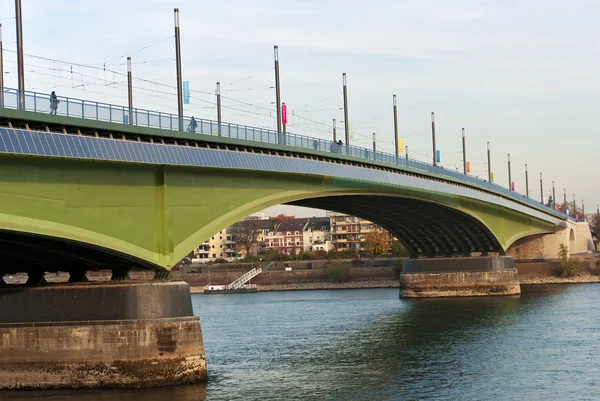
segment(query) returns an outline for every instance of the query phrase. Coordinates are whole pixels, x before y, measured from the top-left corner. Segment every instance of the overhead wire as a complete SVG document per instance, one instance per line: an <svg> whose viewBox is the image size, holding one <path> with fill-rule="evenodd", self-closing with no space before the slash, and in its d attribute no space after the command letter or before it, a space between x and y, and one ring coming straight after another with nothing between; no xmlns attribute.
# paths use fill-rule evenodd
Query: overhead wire
<svg viewBox="0 0 600 401"><path fill-rule="evenodd" d="M121 56L117 57L105 62L101 63L96 63L106 65L114 61L131 55L144 50L148 48L174 38L174 34L170 36L162 39L154 43L143 47L125 54Z"/></svg>

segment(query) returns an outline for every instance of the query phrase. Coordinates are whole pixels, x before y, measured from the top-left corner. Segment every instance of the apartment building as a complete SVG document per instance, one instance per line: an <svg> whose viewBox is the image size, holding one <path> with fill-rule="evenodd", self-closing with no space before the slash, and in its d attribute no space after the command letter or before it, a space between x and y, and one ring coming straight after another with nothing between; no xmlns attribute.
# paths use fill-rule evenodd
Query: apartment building
<svg viewBox="0 0 600 401"><path fill-rule="evenodd" d="M328 214L330 219L331 235L332 249L339 251L353 250L357 252L365 251L364 244L364 239L365 235L374 230L380 229L380 227L370 221L358 217L340 213L330 212Z"/></svg>
<svg viewBox="0 0 600 401"><path fill-rule="evenodd" d="M252 225L257 234L256 244L250 250L251 255L261 255L271 249L279 253L290 255L296 255L302 251L306 252L322 250L327 251L334 249L331 242L330 217L296 218L289 216L279 216L266 219L260 219L255 216L249 216L248 220L252 220ZM195 259L200 262L207 262L221 258L229 261L246 257L244 248L236 244L232 228L228 227L205 241L194 251Z"/></svg>
<svg viewBox="0 0 600 401"><path fill-rule="evenodd" d="M303 231L303 250L307 252L314 251L325 251L327 252L333 248L331 244L330 217L321 217L319 218L313 218L308 221Z"/></svg>
<svg viewBox="0 0 600 401"><path fill-rule="evenodd" d="M205 259L206 261L220 259L232 260L238 257L237 253L236 244L232 237L229 226L227 229L221 231L205 241L194 251L195 259Z"/></svg>

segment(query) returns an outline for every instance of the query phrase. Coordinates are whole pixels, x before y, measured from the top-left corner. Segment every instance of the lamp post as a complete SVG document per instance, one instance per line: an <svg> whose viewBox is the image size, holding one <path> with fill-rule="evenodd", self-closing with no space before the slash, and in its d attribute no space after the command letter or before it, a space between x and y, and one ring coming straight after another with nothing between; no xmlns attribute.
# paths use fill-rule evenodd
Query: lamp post
<svg viewBox="0 0 600 401"><path fill-rule="evenodd" d="M276 97L277 121L277 131L279 143L283 142L281 140L282 125L281 106L280 85L279 68L278 47L276 44L274 47L274 55L275 75Z"/></svg>
<svg viewBox="0 0 600 401"><path fill-rule="evenodd" d="M394 127L395 148L395 156L397 160L399 154L398 141L398 130L397 115L397 111L396 94L394 94L393 97L393 107Z"/></svg>
<svg viewBox="0 0 600 401"><path fill-rule="evenodd" d="M219 136L221 136L221 124L222 120L221 109L221 97L220 82L216 82L216 92L217 112L218 132Z"/></svg>
<svg viewBox="0 0 600 401"><path fill-rule="evenodd" d="M529 192L528 175L528 168L526 163L525 166L525 174L526 192L526 197L529 198Z"/></svg>
<svg viewBox="0 0 600 401"><path fill-rule="evenodd" d="M542 173L540 173L540 187L541 195L540 193L541 198L541 202L543 205L544 201L543 192L543 188Z"/></svg>
<svg viewBox="0 0 600 401"><path fill-rule="evenodd" d="M182 84L181 61L180 37L179 14L179 9L175 7L174 12L175 38L176 54L176 63L177 85L178 112L179 120L179 130L183 132L183 103Z"/></svg>
<svg viewBox="0 0 600 401"><path fill-rule="evenodd" d="M129 116L129 125L133 125L133 107L132 86L132 76L131 61L131 57L127 57L127 67L128 89L128 94Z"/></svg>
<svg viewBox="0 0 600 401"><path fill-rule="evenodd" d="M511 191L513 191L512 184L511 171L511 167L510 154L508 154L508 181L509 179L508 185L508 189Z"/></svg>
<svg viewBox="0 0 600 401"><path fill-rule="evenodd" d="M434 112L431 112L432 133L432 137L433 155L433 165L437 167L436 150L436 146L435 127L435 117Z"/></svg>
<svg viewBox="0 0 600 401"><path fill-rule="evenodd" d="M349 146L349 127L348 112L347 91L347 84L346 73L343 73L343 88L344 110L344 114L345 134L346 146Z"/></svg>
<svg viewBox="0 0 600 401"><path fill-rule="evenodd" d="M24 110L25 108L25 99L24 68L23 38L22 29L22 23L21 0L15 0L16 28L17 50L18 78L19 105L19 109Z"/></svg>
<svg viewBox="0 0 600 401"><path fill-rule="evenodd" d="M336 133L336 119L333 119L333 142L335 143L337 142Z"/></svg>
<svg viewBox="0 0 600 401"><path fill-rule="evenodd" d="M487 151L488 169L488 182L492 183L492 179L491 160L490 147L490 143L488 140L487 145Z"/></svg>
<svg viewBox="0 0 600 401"><path fill-rule="evenodd" d="M4 95L3 74L4 76L3 67L3 50L2 29L2 24L0 24L0 107L4 107Z"/></svg>

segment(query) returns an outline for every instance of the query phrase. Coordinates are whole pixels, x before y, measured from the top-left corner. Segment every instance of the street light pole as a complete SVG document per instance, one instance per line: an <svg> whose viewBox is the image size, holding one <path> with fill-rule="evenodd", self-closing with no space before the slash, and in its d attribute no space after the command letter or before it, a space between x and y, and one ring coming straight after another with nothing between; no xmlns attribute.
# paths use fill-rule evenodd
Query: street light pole
<svg viewBox="0 0 600 401"><path fill-rule="evenodd" d="M432 133L432 137L433 155L433 165L436 166L437 166L436 152L436 147L435 128L435 117L434 112L431 112Z"/></svg>
<svg viewBox="0 0 600 401"><path fill-rule="evenodd" d="M552 206L553 206L555 210L556 208L556 203L555 186L554 181L552 181L552 190L553 202Z"/></svg>
<svg viewBox="0 0 600 401"><path fill-rule="evenodd" d="M17 50L18 78L19 104L19 109L25 110L25 99L24 68L23 38L22 29L22 19L21 0L15 0L16 28Z"/></svg>
<svg viewBox="0 0 600 401"><path fill-rule="evenodd" d="M525 166L525 174L526 192L526 197L529 198L529 192L528 175L528 168L526 163Z"/></svg>
<svg viewBox="0 0 600 401"><path fill-rule="evenodd" d="M179 126L179 130L183 132L183 103L182 84L181 61L180 37L179 14L179 9L175 7L174 12L175 38L176 54L177 91L178 105Z"/></svg>
<svg viewBox="0 0 600 401"><path fill-rule="evenodd" d="M217 112L218 132L219 136L221 136L221 124L222 120L221 109L221 97L220 82L216 82L216 92Z"/></svg>
<svg viewBox="0 0 600 401"><path fill-rule="evenodd" d="M489 140L487 143L487 151L488 169L488 182L492 183L492 177L491 164L490 145Z"/></svg>
<svg viewBox="0 0 600 401"><path fill-rule="evenodd" d="M278 47L276 44L274 47L274 55L275 75L276 97L277 119L277 131L279 142L280 143L282 142L280 136L281 136L282 128L281 103L280 88L279 65L278 51Z"/></svg>
<svg viewBox="0 0 600 401"><path fill-rule="evenodd" d="M131 57L127 57L127 67L128 89L128 93L129 115L129 125L133 125L133 106L132 85L132 78L131 61Z"/></svg>
<svg viewBox="0 0 600 401"><path fill-rule="evenodd" d="M564 209L565 213L568 207L567 202L566 192L566 188L564 188L564 200L563 207L565 210Z"/></svg>
<svg viewBox="0 0 600 401"><path fill-rule="evenodd" d="M376 148L376 135L377 134L373 133L373 140L372 145L373 143L373 150L374 156L375 158Z"/></svg>
<svg viewBox="0 0 600 401"><path fill-rule="evenodd" d="M333 119L333 142L336 143L337 143L336 130L336 119Z"/></svg>
<svg viewBox="0 0 600 401"><path fill-rule="evenodd" d="M396 94L394 94L393 97L393 109L394 125L395 145L395 156L397 160L399 154L398 141L398 128L397 115L397 111Z"/></svg>
<svg viewBox="0 0 600 401"><path fill-rule="evenodd" d="M542 173L540 173L540 184L541 198L541 202L543 205L544 201L543 192L543 188Z"/></svg>
<svg viewBox="0 0 600 401"><path fill-rule="evenodd" d="M508 189L511 191L513 191L512 184L511 171L511 167L510 154L508 154L508 181L509 179L508 185Z"/></svg>
<svg viewBox="0 0 600 401"><path fill-rule="evenodd" d="M2 28L2 24L0 24L0 107L4 107L4 93L3 74L4 76L3 67L3 49Z"/></svg>
<svg viewBox="0 0 600 401"><path fill-rule="evenodd" d="M462 128L462 140L463 160L463 167L464 173L466 176L467 172L467 166L466 151L466 147L465 130L466 129Z"/></svg>
<svg viewBox="0 0 600 401"><path fill-rule="evenodd" d="M344 109L344 116L345 132L346 146L350 146L349 139L349 127L348 112L347 91L347 84L346 73L343 73L343 87Z"/></svg>

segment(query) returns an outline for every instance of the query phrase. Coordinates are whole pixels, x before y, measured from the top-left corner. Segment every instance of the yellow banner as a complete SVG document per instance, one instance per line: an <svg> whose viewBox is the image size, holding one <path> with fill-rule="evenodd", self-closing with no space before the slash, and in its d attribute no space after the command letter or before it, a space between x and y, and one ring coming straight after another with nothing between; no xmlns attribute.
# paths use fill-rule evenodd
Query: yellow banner
<svg viewBox="0 0 600 401"><path fill-rule="evenodd" d="M494 174L495 173L491 172L491 178L490 176L491 180L490 182L493 183L494 181Z"/></svg>
<svg viewBox="0 0 600 401"><path fill-rule="evenodd" d="M401 137L399 138L398 139L398 151L399 153L403 153L404 150L403 145L403 138Z"/></svg>

